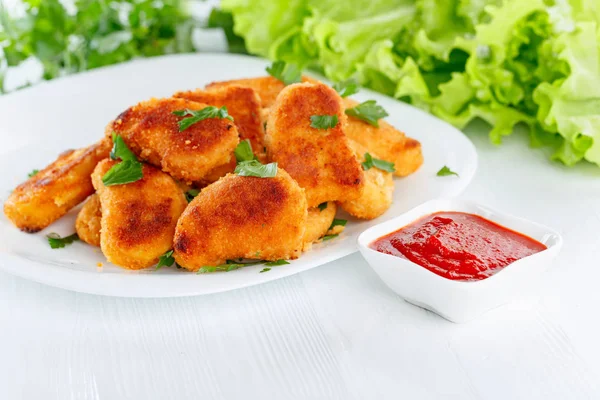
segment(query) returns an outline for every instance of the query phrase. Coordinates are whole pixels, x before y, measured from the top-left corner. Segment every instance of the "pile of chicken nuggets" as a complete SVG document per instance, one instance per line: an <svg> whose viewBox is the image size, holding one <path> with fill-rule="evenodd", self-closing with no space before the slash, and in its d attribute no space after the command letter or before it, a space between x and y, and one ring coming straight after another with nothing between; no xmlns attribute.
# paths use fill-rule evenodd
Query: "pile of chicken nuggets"
<svg viewBox="0 0 600 400"><path fill-rule="evenodd" d="M349 98L343 98L331 87L312 78L302 77L302 82L287 85L273 76L210 83L203 89L176 93L171 97L144 101L127 109L108 124L104 138L87 148L64 152L58 159L17 187L4 204L5 215L22 231L33 233L45 228L79 204L85 201L77 216L75 229L80 239L93 246L99 246L108 261L128 269L142 269L155 265L166 252L185 270L196 271L207 266L221 265L232 259L253 259L270 261L294 259L325 236L338 234L344 226L332 224L339 207L358 219L373 219L383 214L391 206L394 183L392 175L406 176L417 170L423 161L420 143L382 120L376 126L344 112L359 103ZM103 177L117 164L127 162L114 157L117 136L137 158L142 178L127 183L108 185ZM244 141L248 142L257 163L276 163L276 173L269 177L247 176L236 172L236 148ZM202 119L181 130L181 110L191 113L209 107L224 107L230 117ZM396 172L362 166L367 156L393 163ZM314 128L312 116L328 116L331 126Z"/></svg>

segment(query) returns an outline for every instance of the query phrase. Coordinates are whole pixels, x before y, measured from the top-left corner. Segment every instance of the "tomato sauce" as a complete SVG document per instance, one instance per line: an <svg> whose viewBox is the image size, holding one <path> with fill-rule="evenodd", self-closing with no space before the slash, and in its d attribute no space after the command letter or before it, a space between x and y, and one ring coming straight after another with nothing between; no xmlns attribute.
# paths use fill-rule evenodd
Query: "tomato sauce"
<svg viewBox="0 0 600 400"><path fill-rule="evenodd" d="M407 259L439 275L452 280L471 281L486 279L508 265L520 259L547 249L545 245L529 237L506 228L477 215L459 212L438 212L422 218L392 233L375 240L370 246L373 250Z"/></svg>

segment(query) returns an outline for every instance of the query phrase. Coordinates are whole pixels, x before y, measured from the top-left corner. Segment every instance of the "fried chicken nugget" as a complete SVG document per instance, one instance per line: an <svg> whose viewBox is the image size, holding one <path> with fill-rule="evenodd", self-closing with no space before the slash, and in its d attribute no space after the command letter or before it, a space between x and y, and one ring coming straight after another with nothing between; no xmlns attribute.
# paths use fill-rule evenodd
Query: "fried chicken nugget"
<svg viewBox="0 0 600 400"><path fill-rule="evenodd" d="M61 217L94 192L90 176L99 161L107 157L112 146L112 141L109 137L99 142L86 148L63 152L55 161L20 185L13 191L4 204L4 213L13 224L23 231L33 233L42 230Z"/></svg>
<svg viewBox="0 0 600 400"><path fill-rule="evenodd" d="M384 160L394 163L396 171L395 175L403 177L411 174L417 170L423 163L423 157L420 142L407 136L383 120L379 120L379 128L373 126L361 120L354 117L348 117L344 130L348 137L366 147L370 153L376 153ZM344 104L346 109L354 107L360 103L349 98L344 98Z"/></svg>
<svg viewBox="0 0 600 400"><path fill-rule="evenodd" d="M309 208L307 218L306 230L303 237L303 251L307 251L311 248L313 243L317 241L327 233L336 215L337 207L334 202L328 202L326 207L322 210L318 207Z"/></svg>
<svg viewBox="0 0 600 400"><path fill-rule="evenodd" d="M100 241L101 249L108 261L129 269L141 269L156 264L160 255L171 249L177 221L187 204L185 197L181 189L172 177L156 168L147 164L143 164L143 178L135 182L121 185L105 186L101 178L117 162L107 159L98 164L92 175L92 182L97 191L101 207L101 228Z"/></svg>
<svg viewBox="0 0 600 400"><path fill-rule="evenodd" d="M128 147L141 159L160 168L175 178L187 183L202 181L211 170L230 162L233 152L239 141L237 129L231 120L224 118L208 118L195 123L183 131L179 131L178 121L185 119L172 113L177 110L201 110L209 105L178 98L168 98L166 99L153 99L142 102L126 110L107 126L105 134L110 135L114 132L122 136Z"/></svg>
<svg viewBox="0 0 600 400"><path fill-rule="evenodd" d="M302 247L307 218L307 204L303 189L280 167L275 178L246 177L230 174L203 189L200 193L189 205L178 221L174 242L174 256L177 263L186 269L195 271L204 266L213 266L223 264L229 259L246 258L272 260L297 258Z"/></svg>
<svg viewBox="0 0 600 400"><path fill-rule="evenodd" d="M350 214L358 218L365 219L373 219L381 215L387 211L392 203L394 184L392 173L381 170L375 167L373 167L365 171L365 188L361 196L353 200L340 202L339 205ZM361 163L365 161L364 154L368 152L367 148L350 139L350 144L355 154L357 160ZM380 158L374 153L370 153L374 158Z"/></svg>
<svg viewBox="0 0 600 400"><path fill-rule="evenodd" d="M77 215L75 224L76 232L81 240L93 246L100 246L101 219L102 215L100 202L97 194L90 195Z"/></svg>
<svg viewBox="0 0 600 400"><path fill-rule="evenodd" d="M261 101L262 107L267 108L272 106L280 92L284 89L285 85L283 82L278 79L271 76L265 76L263 77L249 78L225 81L213 82L206 86L206 89L210 91L214 90L218 90L225 87L234 86L239 86L253 89L258 95ZM319 83L319 81L313 78L306 76L302 76L302 82Z"/></svg>
<svg viewBox="0 0 600 400"><path fill-rule="evenodd" d="M340 97L335 90L324 84L303 83L290 85L283 89L270 111L265 139L269 159L276 162L290 174L306 192L309 207L314 207L325 201L348 201L360 196L364 187L362 167L356 159L343 130L343 125L346 118ZM319 129L311 127L311 116L337 116L338 122L333 128Z"/></svg>
<svg viewBox="0 0 600 400"><path fill-rule="evenodd" d="M217 87L210 91L200 90L181 92L174 93L174 97L181 98L201 103L209 104L218 107L226 106L230 115L234 118L234 123L236 126L241 140L249 139L254 153L260 160L264 160L264 129L261 117L261 100L252 88L232 85L232 86Z"/></svg>

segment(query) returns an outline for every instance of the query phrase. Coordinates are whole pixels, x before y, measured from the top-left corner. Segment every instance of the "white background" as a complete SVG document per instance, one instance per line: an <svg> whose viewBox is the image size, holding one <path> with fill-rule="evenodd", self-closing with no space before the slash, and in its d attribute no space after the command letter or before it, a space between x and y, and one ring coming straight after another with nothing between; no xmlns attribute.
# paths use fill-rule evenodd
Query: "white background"
<svg viewBox="0 0 600 400"><path fill-rule="evenodd" d="M447 399L599 399L600 356L598 310L600 303L600 168L584 165L572 170L549 162L542 152L527 148L525 135L513 135L499 149L488 142L484 127L476 126L468 133L480 152L480 169L464 197L552 226L562 232L566 243L554 267L518 301L493 311L468 324L457 325L407 303L388 289L358 254L291 277L242 290L199 297L154 300L98 297L55 289L0 273L0 399Z"/></svg>

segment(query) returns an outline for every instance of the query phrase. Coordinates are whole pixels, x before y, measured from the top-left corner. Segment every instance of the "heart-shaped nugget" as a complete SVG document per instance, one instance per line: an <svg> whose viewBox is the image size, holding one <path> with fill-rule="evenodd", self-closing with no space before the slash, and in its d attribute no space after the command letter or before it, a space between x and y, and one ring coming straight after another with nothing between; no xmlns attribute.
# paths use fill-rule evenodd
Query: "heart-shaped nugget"
<svg viewBox="0 0 600 400"><path fill-rule="evenodd" d="M297 258L302 248L304 232L306 228L307 212L307 204L304 192L285 170L279 169L276 176L272 178L262 178L230 174L203 189L199 195L191 202L182 215L177 224L174 243L174 254L176 262L186 269L195 271L205 266L214 266L223 264L228 260L243 258L269 260L290 259Z"/></svg>

